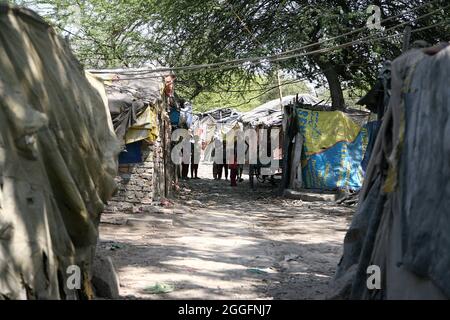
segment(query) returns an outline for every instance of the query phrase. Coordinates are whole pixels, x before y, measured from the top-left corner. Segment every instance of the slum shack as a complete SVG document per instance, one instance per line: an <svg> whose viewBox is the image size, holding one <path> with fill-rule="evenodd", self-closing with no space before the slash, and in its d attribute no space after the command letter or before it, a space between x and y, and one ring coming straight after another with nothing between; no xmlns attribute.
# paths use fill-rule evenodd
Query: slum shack
<svg viewBox="0 0 450 320"><path fill-rule="evenodd" d="M285 175L284 188L295 189L311 189L316 191L357 190L361 188L364 177L364 169L363 162L367 145L371 131L371 126L366 124L371 113L353 109L347 109L343 111L333 110L330 106L318 104L313 105L297 101L285 108L286 128L285 136L286 142L284 149L287 156L285 160Z"/></svg>
<svg viewBox="0 0 450 320"><path fill-rule="evenodd" d="M275 99L264 104L242 115L239 120L243 123L244 131L250 129L255 130L258 137L257 146L257 150L252 152L257 152L258 156L256 161L250 159L250 154L246 158L246 163L243 171L249 175L250 185L252 189L256 189L257 182L263 183L268 181L275 185L275 177L282 177L283 173L283 147L285 139L286 124L285 120L284 107L291 105L294 101L298 101L304 103L314 104L318 102L317 99L306 93L301 95L292 95L283 97L282 100ZM272 160L279 162L277 167L272 169L272 164L263 164L260 160L260 148L264 147ZM272 130L279 130L278 146L272 146L270 138ZM260 138L262 128L267 130L267 145L262 146Z"/></svg>
<svg viewBox="0 0 450 320"><path fill-rule="evenodd" d="M222 140L230 130L239 125L238 120L241 115L239 112L231 108L219 108L206 112L197 114L196 117L197 119L193 126L193 131L195 135L199 137L202 144L202 149L204 150L213 142L215 137L221 137Z"/></svg>
<svg viewBox="0 0 450 320"><path fill-rule="evenodd" d="M450 92L448 88L448 76L450 72L450 45L446 43L432 48L422 49L411 49L393 61L391 67L392 81L389 87L390 97L382 102L381 109L386 109L372 152L363 187L360 192L358 208L344 240L344 252L338 266L334 283L334 298L347 299L450 299L450 293L450 209ZM368 279L368 275L374 275L375 281Z"/></svg>
<svg viewBox="0 0 450 320"><path fill-rule="evenodd" d="M92 70L93 74L104 81L109 107L115 131L122 147L118 158L119 166L119 173L116 179L118 184L118 191L111 200L106 210L108 212L137 212L145 210L148 206L169 194L173 175L168 168L167 162L170 161L170 142L171 126L169 117L162 98L162 77L154 76L143 79L136 79L123 73L137 71L131 70L115 69L117 70Z"/></svg>
<svg viewBox="0 0 450 320"><path fill-rule="evenodd" d="M112 127L110 115L99 91L92 87L82 68L63 39L42 19L32 11L0 4L0 271L0 299L93 299L93 288L91 284L93 260L98 236L98 229L101 213L116 187L114 181L117 171L117 155L120 149ZM74 276L79 275L78 280L68 282Z"/></svg>
<svg viewBox="0 0 450 320"><path fill-rule="evenodd" d="M207 112L201 113L196 115L196 120L193 124L192 129L194 136L199 137L199 141L201 144L201 148L204 153L203 159L208 162L214 160L215 152L216 149L220 149L218 152L226 153L226 149L223 148L223 142L226 141L227 135L231 133L229 132L242 130L241 124L238 120L241 115L239 112L231 108L218 108Z"/></svg>

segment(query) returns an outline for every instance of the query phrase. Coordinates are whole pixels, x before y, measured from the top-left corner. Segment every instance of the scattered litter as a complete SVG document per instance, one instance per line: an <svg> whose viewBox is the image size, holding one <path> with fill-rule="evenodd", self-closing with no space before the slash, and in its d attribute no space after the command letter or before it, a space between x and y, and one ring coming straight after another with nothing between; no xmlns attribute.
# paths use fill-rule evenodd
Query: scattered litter
<svg viewBox="0 0 450 320"><path fill-rule="evenodd" d="M248 272L256 274L268 274L268 272L264 270L257 268L251 268L247 269Z"/></svg>
<svg viewBox="0 0 450 320"><path fill-rule="evenodd" d="M142 212L140 208L138 207L133 206L132 211L133 214L138 214Z"/></svg>
<svg viewBox="0 0 450 320"><path fill-rule="evenodd" d="M117 243L111 243L110 245L105 248L108 250L114 251L118 249L122 249L123 247L123 246Z"/></svg>
<svg viewBox="0 0 450 320"><path fill-rule="evenodd" d="M115 218L111 219L109 218L105 218L105 216L102 216L101 221L100 223L103 224L120 225L122 225L126 224L126 218Z"/></svg>
<svg viewBox="0 0 450 320"><path fill-rule="evenodd" d="M285 256L284 257L284 262L294 261L299 260L297 259L301 257L301 256L294 254L290 254Z"/></svg>
<svg viewBox="0 0 450 320"><path fill-rule="evenodd" d="M172 202L169 200L165 198L162 198L160 202L161 206L166 207L173 207L173 202Z"/></svg>
<svg viewBox="0 0 450 320"><path fill-rule="evenodd" d="M175 290L174 286L169 284L162 283L158 283L154 285L153 286L147 287L143 289L144 292L150 294L160 294L169 293Z"/></svg>
<svg viewBox="0 0 450 320"><path fill-rule="evenodd" d="M202 207L206 206L200 201L198 200L189 200L191 201L186 201L186 204L188 205Z"/></svg>
<svg viewBox="0 0 450 320"><path fill-rule="evenodd" d="M355 192L349 192L345 194L345 193L339 197L336 201L336 203L342 205L353 206L357 205L357 204L359 200L359 191Z"/></svg>

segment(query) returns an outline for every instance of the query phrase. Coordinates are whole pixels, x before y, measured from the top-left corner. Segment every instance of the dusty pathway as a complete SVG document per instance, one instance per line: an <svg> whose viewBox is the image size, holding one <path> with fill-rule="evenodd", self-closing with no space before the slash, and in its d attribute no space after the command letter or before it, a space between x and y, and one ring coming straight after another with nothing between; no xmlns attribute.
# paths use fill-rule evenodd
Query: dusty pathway
<svg viewBox="0 0 450 320"><path fill-rule="evenodd" d="M100 252L112 257L121 281L121 295L125 298L171 299L321 299L327 295L327 284L333 274L341 253L341 244L353 210L321 202L304 202L273 197L269 187L261 188L255 193L250 191L247 181L232 189L227 182L202 179L186 181L177 196L175 208L168 208L140 214L104 214L101 226ZM148 288L157 284L165 284L173 287L173 291L163 294L152 294L147 292Z"/></svg>

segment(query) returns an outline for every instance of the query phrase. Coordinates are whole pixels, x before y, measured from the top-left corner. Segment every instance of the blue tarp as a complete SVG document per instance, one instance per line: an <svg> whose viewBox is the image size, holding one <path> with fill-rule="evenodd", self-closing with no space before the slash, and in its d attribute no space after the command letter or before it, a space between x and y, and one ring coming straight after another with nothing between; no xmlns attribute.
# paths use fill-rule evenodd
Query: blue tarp
<svg viewBox="0 0 450 320"><path fill-rule="evenodd" d="M346 188L356 190L361 188L363 181L363 173L361 165L363 158L363 141L368 132L362 129L354 142L339 142L330 148L320 153L309 156L307 158L306 166L302 168L304 185L306 188L332 190L339 188Z"/></svg>
<svg viewBox="0 0 450 320"><path fill-rule="evenodd" d="M119 164L126 164L141 163L142 161L142 153L141 149L142 145L142 141L143 140L128 144L125 146L125 150L120 153L119 156Z"/></svg>
<svg viewBox="0 0 450 320"><path fill-rule="evenodd" d="M362 164L368 140L370 128L367 126L361 127L341 111L314 111L302 109L297 109L297 113L299 129L304 137L304 143L302 155L302 171L304 187L311 189L333 190L338 189L344 189L358 190L362 187L364 174Z"/></svg>
<svg viewBox="0 0 450 320"><path fill-rule="evenodd" d="M381 121L370 121L372 122L368 122L365 126L367 128L369 136L368 142L365 154L363 160L361 164L364 174L365 175L370 158L372 154L372 152L379 129L381 125Z"/></svg>
<svg viewBox="0 0 450 320"><path fill-rule="evenodd" d="M179 111L174 107L172 107L170 111L169 116L172 126L178 126L180 118L180 111Z"/></svg>

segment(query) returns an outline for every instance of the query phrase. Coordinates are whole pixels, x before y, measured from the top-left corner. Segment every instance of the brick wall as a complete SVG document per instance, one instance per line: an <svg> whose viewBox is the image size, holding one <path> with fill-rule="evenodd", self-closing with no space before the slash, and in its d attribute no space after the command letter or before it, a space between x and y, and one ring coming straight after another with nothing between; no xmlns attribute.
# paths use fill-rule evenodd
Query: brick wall
<svg viewBox="0 0 450 320"><path fill-rule="evenodd" d="M171 174L167 175L165 171L164 152L164 138L168 133L164 134L166 120L163 114L159 116L160 135L156 141L151 144L143 140L142 149L142 158L143 162L136 164L123 164L119 165L119 173L116 179L118 190L114 197L109 201L105 212L126 212L130 213L135 212L145 211L145 207L150 205L155 201L159 201L161 197L164 197L166 193L166 179L171 181ZM170 160L170 152L168 155Z"/></svg>

